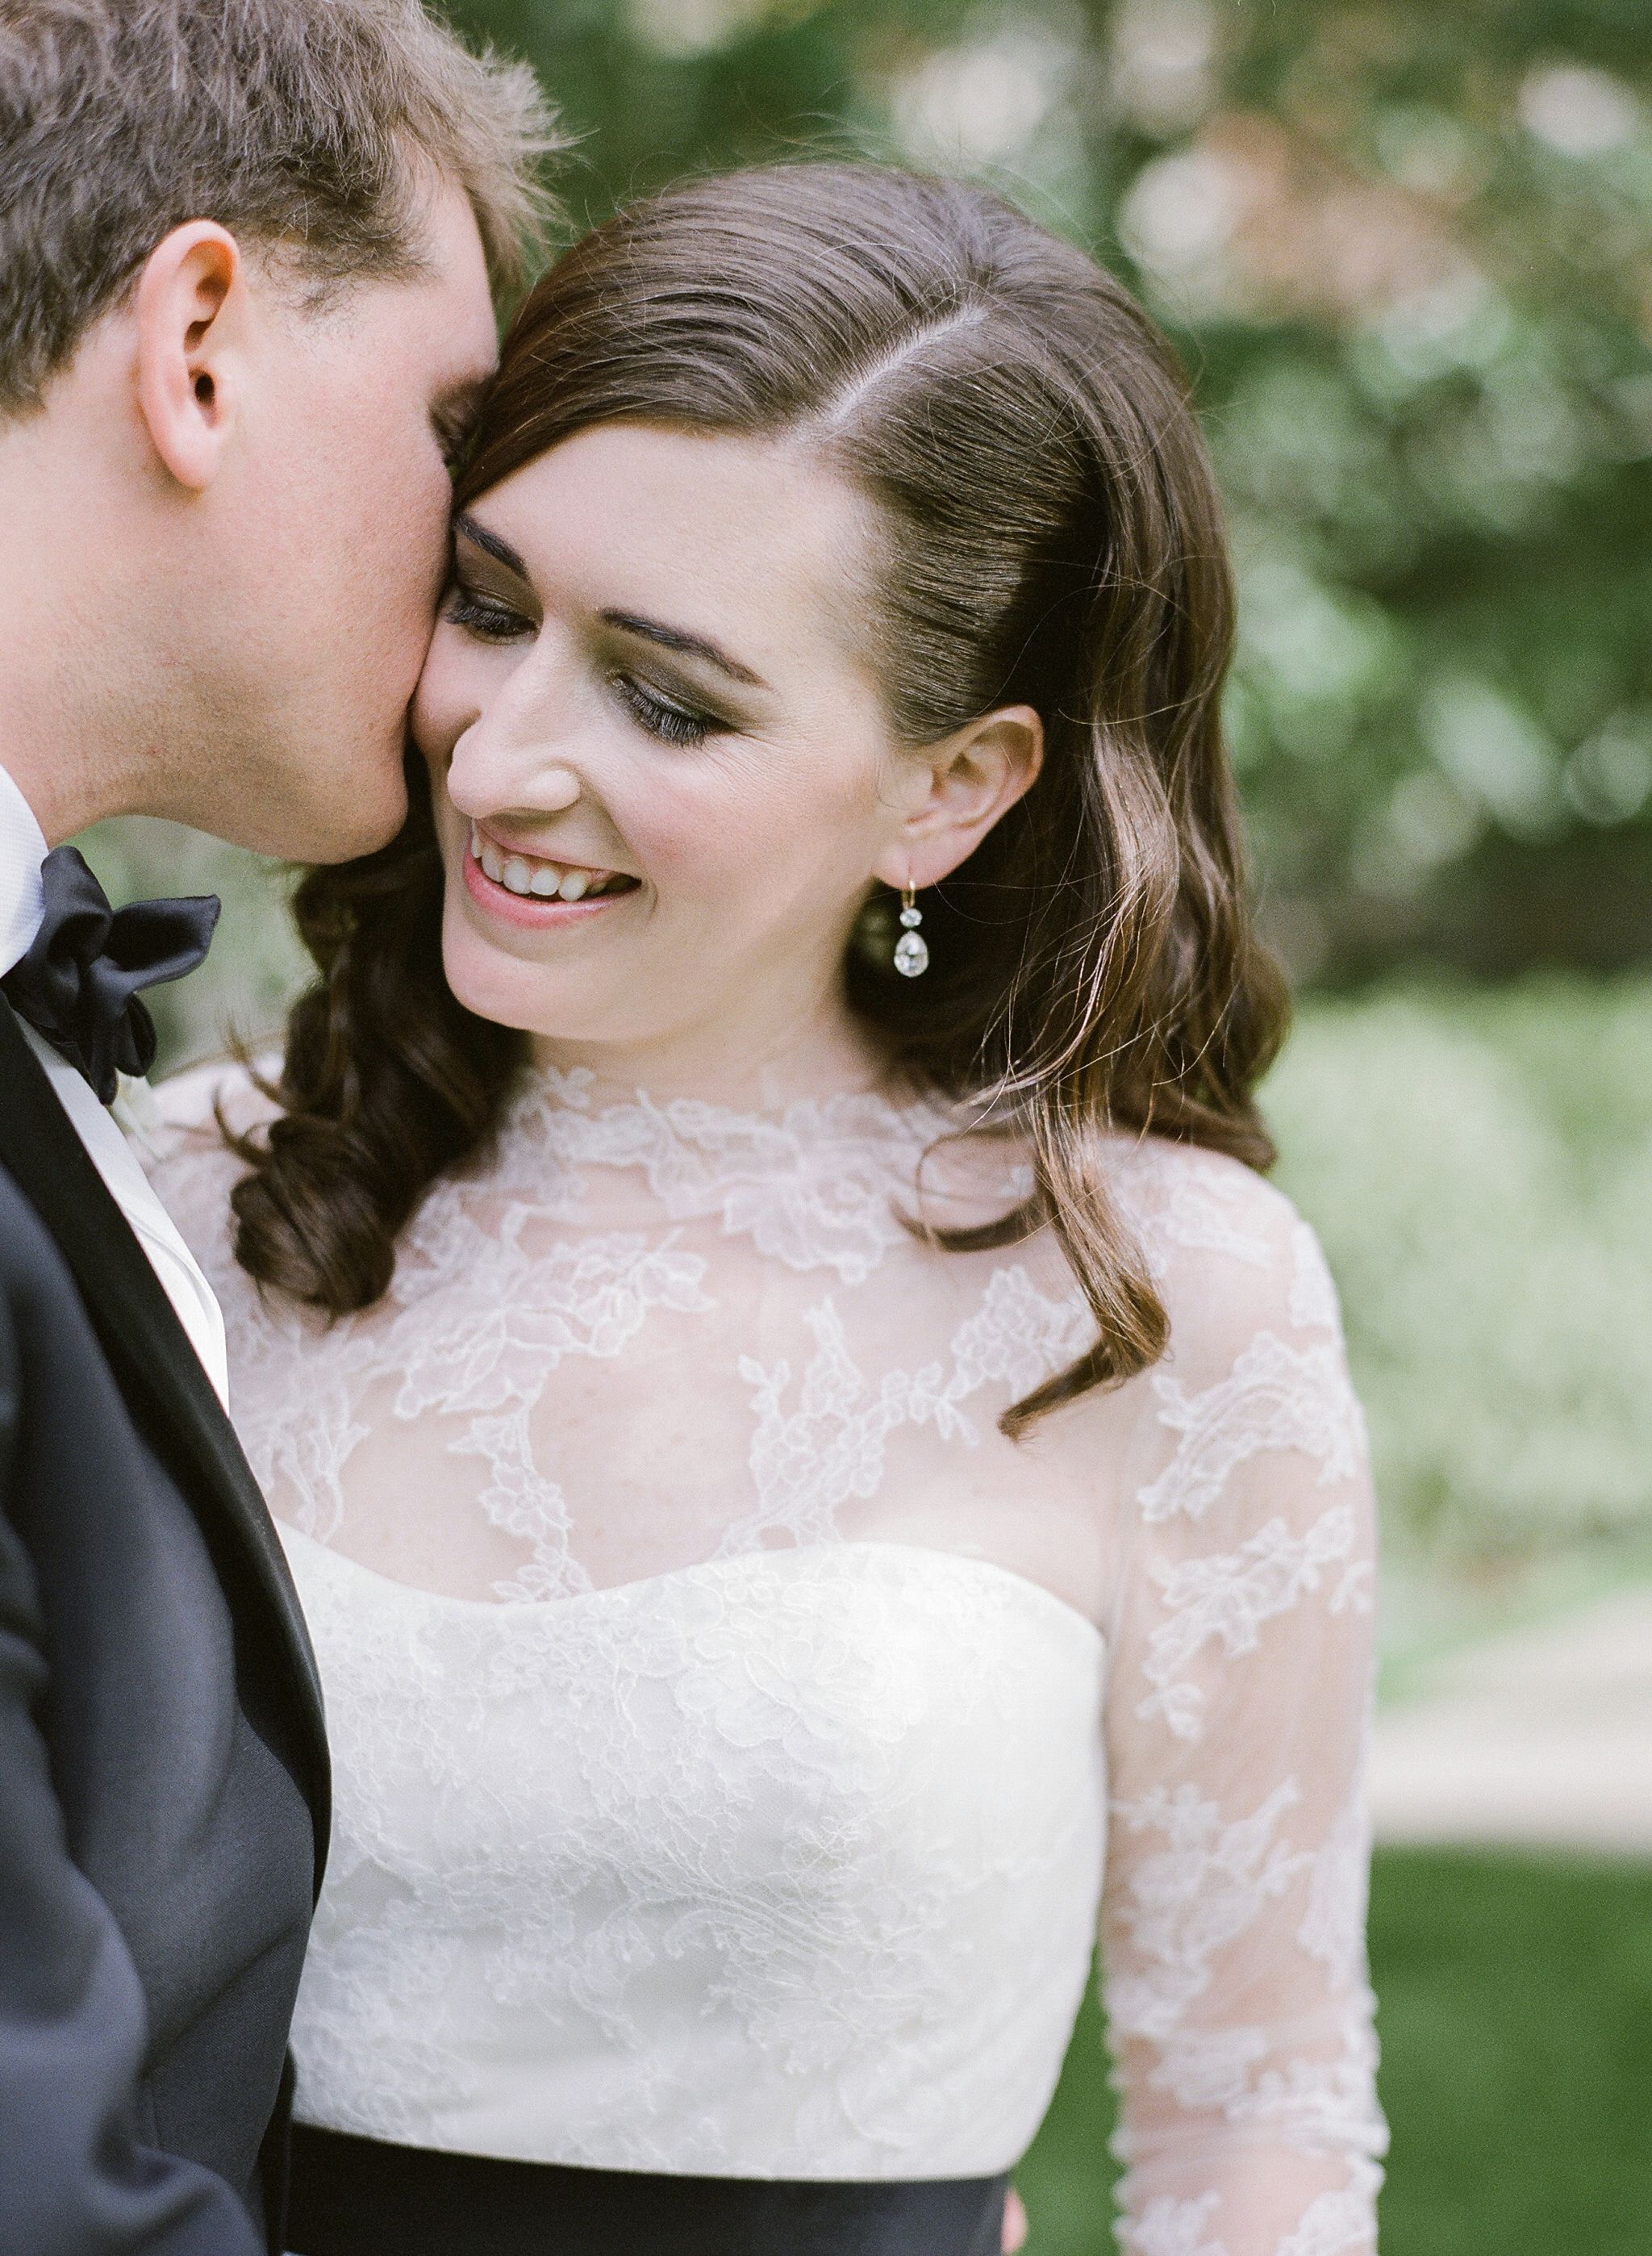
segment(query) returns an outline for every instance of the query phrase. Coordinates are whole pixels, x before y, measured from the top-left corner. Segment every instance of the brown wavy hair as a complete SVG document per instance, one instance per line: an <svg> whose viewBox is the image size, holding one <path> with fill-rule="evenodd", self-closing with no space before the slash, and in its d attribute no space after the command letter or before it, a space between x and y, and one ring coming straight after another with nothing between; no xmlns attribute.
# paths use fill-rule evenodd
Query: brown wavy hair
<svg viewBox="0 0 1652 2256"><path fill-rule="evenodd" d="M890 895L873 887L868 914L883 937L845 962L847 1000L896 1068L946 1096L985 1096L991 1121L1026 1137L1035 1166L1027 1202L990 1227L933 1235L951 1248L1010 1244L1047 1223L1057 1233L1098 1319L1092 1350L1004 1414L1007 1433L1095 1385L1122 1380L1160 1357L1169 1327L1140 1250L1111 1202L1099 1145L1108 1131L1154 1132L1267 1167L1274 1155L1252 1094L1285 1027L1283 983L1253 932L1220 706L1234 623L1220 500L1182 373L1166 342L1124 289L1090 258L982 188L876 166L792 164L693 180L627 208L565 254L535 288L510 329L458 493L461 505L578 431L621 419L794 441L869 499L876 546L865 624L898 737L921 747L1003 703L1029 703L1043 716L1047 755L1037 783L924 904L933 969L910 983L889 969ZM275 1121L234 1194L239 1261L266 1285L334 1314L369 1306L389 1287L399 1234L441 1173L485 1152L526 1056L526 1038L464 1011L444 983L439 944L442 876L422 765L410 760L412 813L383 852L302 878L297 920L320 976L291 1012Z"/></svg>

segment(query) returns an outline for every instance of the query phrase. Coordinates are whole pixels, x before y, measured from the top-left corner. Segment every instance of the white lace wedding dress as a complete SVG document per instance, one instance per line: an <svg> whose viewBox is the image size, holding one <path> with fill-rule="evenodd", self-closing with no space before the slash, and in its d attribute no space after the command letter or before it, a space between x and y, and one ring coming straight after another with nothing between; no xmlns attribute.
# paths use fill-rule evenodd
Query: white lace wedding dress
<svg viewBox="0 0 1652 2256"><path fill-rule="evenodd" d="M524 1091L488 1169L437 1188L411 1227L388 1301L330 1329L256 1291L227 1252L231 1160L202 1126L214 1090L243 1122L262 1110L243 1077L218 1068L172 1084L158 1185L225 1303L236 1423L280 1522L320 1656L336 1766L335 1837L294 2032L300 2119L407 2145L613 2168L758 2177L878 2180L985 2175L1013 2166L1035 2133L1058 2075L1098 1931L1122 2101L1124 2243L1141 2256L1336 2256L1369 2250L1381 2140L1362 1942L1372 1524L1363 1436L1318 1246L1284 1199L1234 1161L1156 1142L1112 1146L1113 1186L1143 1238L1174 1324L1167 1362L1008 1442L998 1414L1086 1344L1091 1322L1051 1240L963 1255L923 1244L897 1219L944 1113L856 1095L750 1117L688 1102L600 1101L583 1075L543 1076ZM938 1159L924 1209L942 1222L1001 1213L1016 1176L1002 1146Z"/></svg>

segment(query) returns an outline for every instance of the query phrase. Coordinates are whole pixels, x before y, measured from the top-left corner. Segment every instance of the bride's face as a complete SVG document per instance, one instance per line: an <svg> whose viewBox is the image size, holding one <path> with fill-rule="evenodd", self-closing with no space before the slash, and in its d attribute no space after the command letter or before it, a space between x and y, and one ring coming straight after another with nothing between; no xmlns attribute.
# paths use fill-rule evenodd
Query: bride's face
<svg viewBox="0 0 1652 2256"><path fill-rule="evenodd" d="M974 842L952 834L930 759L897 747L861 639L869 537L861 505L845 484L783 443L615 424L578 434L488 491L458 523L455 571L414 708L415 736L432 770L437 825L446 872L443 954L452 988L472 1012L554 1040L631 1044L682 1036L699 1022L781 1031L829 987L868 881L931 883Z"/></svg>

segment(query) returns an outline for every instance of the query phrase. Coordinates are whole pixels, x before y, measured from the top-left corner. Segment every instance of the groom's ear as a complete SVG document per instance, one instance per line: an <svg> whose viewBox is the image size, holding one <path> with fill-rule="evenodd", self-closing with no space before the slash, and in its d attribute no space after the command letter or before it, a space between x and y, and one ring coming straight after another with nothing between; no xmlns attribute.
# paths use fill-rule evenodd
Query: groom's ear
<svg viewBox="0 0 1652 2256"><path fill-rule="evenodd" d="M246 294L242 253L234 236L214 222L196 220L176 228L153 250L140 276L132 306L136 329L137 406L156 454L172 478L190 491L203 490L215 473L236 415L239 348L244 340Z"/></svg>

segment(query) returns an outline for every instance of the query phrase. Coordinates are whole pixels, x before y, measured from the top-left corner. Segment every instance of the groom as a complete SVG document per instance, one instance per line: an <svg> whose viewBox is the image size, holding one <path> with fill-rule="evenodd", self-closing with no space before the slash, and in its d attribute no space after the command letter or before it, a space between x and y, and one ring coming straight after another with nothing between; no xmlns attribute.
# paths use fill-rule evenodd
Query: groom
<svg viewBox="0 0 1652 2256"><path fill-rule="evenodd" d="M495 355L490 283L514 279L547 122L527 74L472 57L410 0L0 0L0 2249L8 2256L253 2256L279 2246L289 2020L327 1832L327 1760L313 1663L277 1540L224 1413L223 1325L211 1293L104 1110L118 1070L142 1071L152 1041L137 991L200 959L211 905L165 904L115 916L65 840L98 818L141 810L281 857L332 861L378 847L402 821L404 723L444 568L450 454Z"/></svg>

